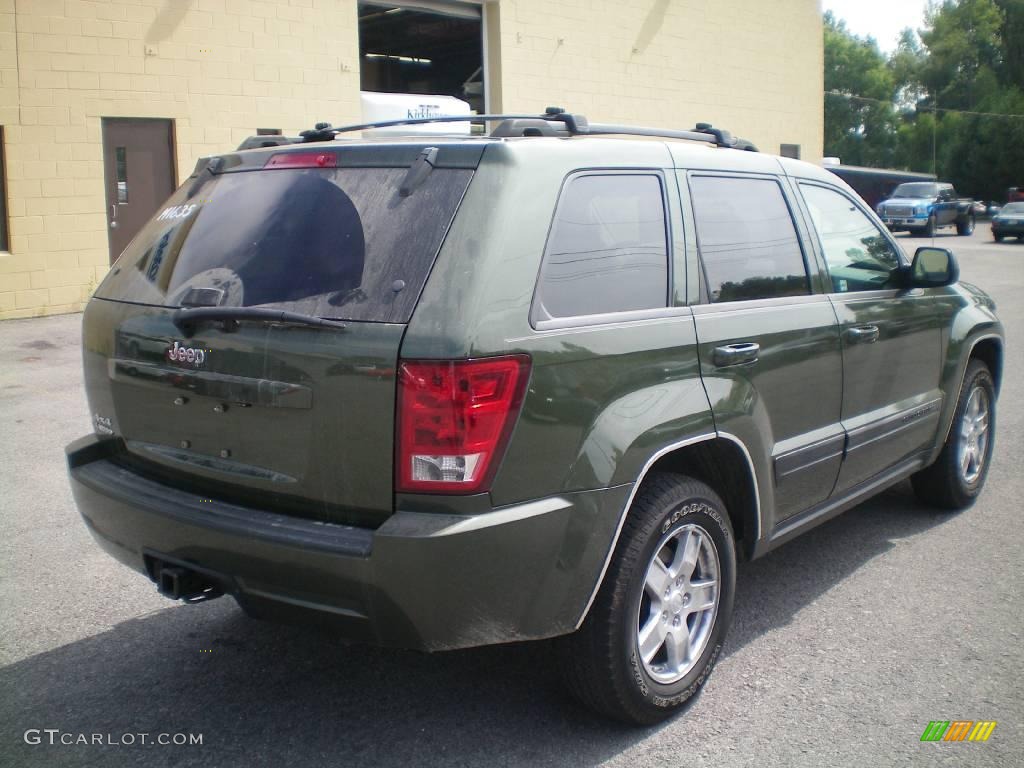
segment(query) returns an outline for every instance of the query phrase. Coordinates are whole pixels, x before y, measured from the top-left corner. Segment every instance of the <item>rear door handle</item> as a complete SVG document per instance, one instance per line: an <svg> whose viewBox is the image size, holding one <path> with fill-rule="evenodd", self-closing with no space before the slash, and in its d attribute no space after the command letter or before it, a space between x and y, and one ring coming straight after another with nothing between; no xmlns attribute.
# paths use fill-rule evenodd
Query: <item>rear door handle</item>
<svg viewBox="0 0 1024 768"><path fill-rule="evenodd" d="M848 337L852 343L873 343L877 341L879 337L879 330L877 326L870 325L868 326L853 327L847 330Z"/></svg>
<svg viewBox="0 0 1024 768"><path fill-rule="evenodd" d="M718 367L724 367L750 363L757 360L759 352L759 343L745 342L716 347L713 351L712 357L714 364Z"/></svg>

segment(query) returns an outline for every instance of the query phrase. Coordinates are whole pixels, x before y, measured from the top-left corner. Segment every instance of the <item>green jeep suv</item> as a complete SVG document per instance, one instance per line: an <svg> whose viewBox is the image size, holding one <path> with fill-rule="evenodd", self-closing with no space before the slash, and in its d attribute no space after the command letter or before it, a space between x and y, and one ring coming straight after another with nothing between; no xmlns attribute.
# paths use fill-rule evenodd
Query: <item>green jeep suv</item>
<svg viewBox="0 0 1024 768"><path fill-rule="evenodd" d="M432 651L550 637L571 691L597 711L632 723L655 723L699 693L723 647L733 605L737 562L752 559L906 477L927 504L956 510L970 505L982 490L992 453L1004 338L990 298L962 282L949 251L922 247L910 262L871 210L840 179L814 165L763 154L721 130L667 131L595 124L553 108L542 116L500 116L491 135L354 140L322 123L298 144L207 157L130 244L88 304L83 322L85 384L95 433L67 447L68 466L77 506L100 547L153 580L168 597L196 602L229 593L252 616L328 622L353 640Z"/></svg>

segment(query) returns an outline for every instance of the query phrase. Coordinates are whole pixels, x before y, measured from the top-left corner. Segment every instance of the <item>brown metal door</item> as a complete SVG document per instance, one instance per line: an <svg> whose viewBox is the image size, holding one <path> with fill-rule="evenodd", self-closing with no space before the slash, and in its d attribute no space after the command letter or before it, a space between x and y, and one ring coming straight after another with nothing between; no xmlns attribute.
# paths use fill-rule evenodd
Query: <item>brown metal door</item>
<svg viewBox="0 0 1024 768"><path fill-rule="evenodd" d="M176 188L175 181L172 120L164 119L102 118L105 181L110 259L112 264L135 235Z"/></svg>

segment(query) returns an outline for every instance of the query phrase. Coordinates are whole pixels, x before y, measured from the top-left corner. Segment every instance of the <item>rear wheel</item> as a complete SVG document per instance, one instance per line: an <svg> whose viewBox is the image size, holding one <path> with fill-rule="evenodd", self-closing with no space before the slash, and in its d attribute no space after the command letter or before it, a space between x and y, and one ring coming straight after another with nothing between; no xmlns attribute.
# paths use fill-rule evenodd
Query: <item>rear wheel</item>
<svg viewBox="0 0 1024 768"><path fill-rule="evenodd" d="M555 642L561 669L572 694L590 708L615 719L642 725L660 722L691 700L703 687L719 655L731 616L735 586L736 557L733 533L724 505L716 493L703 483L681 475L659 473L647 479L630 508L618 545L594 605L579 631Z"/></svg>
<svg viewBox="0 0 1024 768"><path fill-rule="evenodd" d="M967 369L950 430L938 459L930 466L911 477L916 496L926 503L947 509L962 509L970 506L981 492L988 472L995 434L995 392L993 380L987 367L979 360L971 360Z"/></svg>
<svg viewBox="0 0 1024 768"><path fill-rule="evenodd" d="M995 234L993 232L993 238L995 242L1002 242L1002 241L1004 237L1003 235Z"/></svg>
<svg viewBox="0 0 1024 768"><path fill-rule="evenodd" d="M961 236L968 236L974 233L976 222L975 216L973 214L969 214L961 220L958 220L957 225L957 233Z"/></svg>

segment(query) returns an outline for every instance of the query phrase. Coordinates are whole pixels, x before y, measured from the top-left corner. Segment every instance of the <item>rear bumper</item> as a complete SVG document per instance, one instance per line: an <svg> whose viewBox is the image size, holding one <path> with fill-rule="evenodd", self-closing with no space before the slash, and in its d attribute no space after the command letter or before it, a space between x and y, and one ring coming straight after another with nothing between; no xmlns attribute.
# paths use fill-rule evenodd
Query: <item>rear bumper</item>
<svg viewBox="0 0 1024 768"><path fill-rule="evenodd" d="M142 477L110 461L115 442L89 436L67 446L71 485L78 509L97 542L112 556L144 574L152 558L189 566L211 577L249 613L264 618L325 624L353 639L383 645L436 650L545 638L573 631L599 576L630 486L560 495L470 516L448 515L400 509L376 530L315 522L206 499Z"/></svg>

